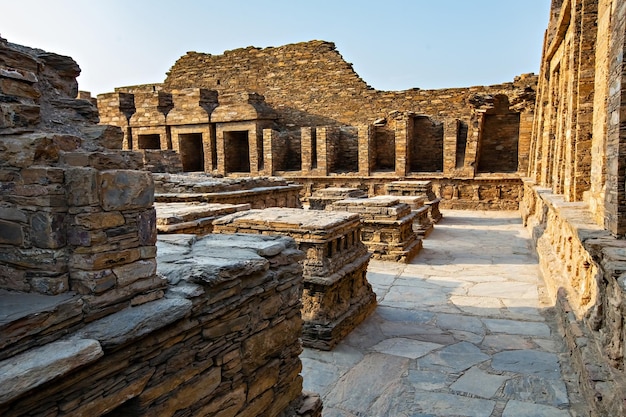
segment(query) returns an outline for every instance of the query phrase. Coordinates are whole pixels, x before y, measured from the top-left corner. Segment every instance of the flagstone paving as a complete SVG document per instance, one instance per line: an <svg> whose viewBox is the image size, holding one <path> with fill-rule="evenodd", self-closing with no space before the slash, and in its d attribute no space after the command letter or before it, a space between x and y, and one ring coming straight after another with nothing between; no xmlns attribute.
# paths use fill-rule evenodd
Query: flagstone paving
<svg viewBox="0 0 626 417"><path fill-rule="evenodd" d="M561 339L554 324L550 305L545 298L536 258L518 212L446 211L442 220L424 242L423 250L409 265L371 260L367 278L374 288L379 304L376 311L331 352L307 349L302 353L304 388L321 394L324 402L323 417L433 417L437 416L516 417L571 417L584 415L575 390Z"/></svg>

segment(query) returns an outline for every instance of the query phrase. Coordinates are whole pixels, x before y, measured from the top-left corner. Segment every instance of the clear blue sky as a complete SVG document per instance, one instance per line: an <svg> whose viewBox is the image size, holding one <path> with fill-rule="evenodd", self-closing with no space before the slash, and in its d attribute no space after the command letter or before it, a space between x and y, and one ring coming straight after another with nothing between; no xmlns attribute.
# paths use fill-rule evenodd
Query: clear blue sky
<svg viewBox="0 0 626 417"><path fill-rule="evenodd" d="M162 82L166 73L179 57L190 51L221 54L225 51L249 46L268 47L317 39L335 42L338 50L368 84L379 90L401 90L416 87L427 89L495 84L512 80L515 75L530 72L538 73L544 32L548 23L550 0L389 0L381 1L359 0L270 0L262 1L232 0L4 0L0 7L0 35L8 41L73 57L82 69L79 88L96 94L113 91L113 87Z"/></svg>

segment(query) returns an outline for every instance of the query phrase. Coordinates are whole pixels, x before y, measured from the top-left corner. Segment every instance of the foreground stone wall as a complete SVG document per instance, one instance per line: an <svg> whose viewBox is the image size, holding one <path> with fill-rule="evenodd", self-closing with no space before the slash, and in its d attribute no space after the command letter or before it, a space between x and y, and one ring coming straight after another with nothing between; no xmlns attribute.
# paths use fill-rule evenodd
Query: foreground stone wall
<svg viewBox="0 0 626 417"><path fill-rule="evenodd" d="M0 414L4 416L182 416L321 416L319 396L303 394L300 357L302 270L298 262L303 256L290 238L205 239L197 242L190 236L164 245L157 273L156 223L153 174L143 169L143 154L122 150L123 133L117 128L96 125L98 112L89 100L76 100L78 67L71 58L10 44L0 37L0 215Z"/></svg>
<svg viewBox="0 0 626 417"><path fill-rule="evenodd" d="M300 294L302 290L301 255L293 241L284 238L222 239L211 237L196 242L193 235L178 235L174 241L160 243L159 269L168 278L170 286L164 299L123 310L92 323L54 343L20 354L0 363L0 412L5 416L48 415L147 415L242 416L319 415L319 400L313 402L313 406L299 412L306 396L301 396L302 386L299 337L302 327L300 315ZM207 257L212 267L206 267Z"/></svg>

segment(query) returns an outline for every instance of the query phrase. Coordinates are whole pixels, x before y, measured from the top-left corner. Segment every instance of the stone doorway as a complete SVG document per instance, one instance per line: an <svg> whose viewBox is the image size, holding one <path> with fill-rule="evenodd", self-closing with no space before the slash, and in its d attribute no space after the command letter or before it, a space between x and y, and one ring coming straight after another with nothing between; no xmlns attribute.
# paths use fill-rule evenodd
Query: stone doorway
<svg viewBox="0 0 626 417"><path fill-rule="evenodd" d="M203 138L201 133L190 133L186 134L179 134L179 138L180 154L183 167L183 171L187 172L200 171L204 171L204 161Z"/></svg>
<svg viewBox="0 0 626 417"><path fill-rule="evenodd" d="M250 173L250 155L248 131L228 131L224 133L224 160L226 173Z"/></svg>

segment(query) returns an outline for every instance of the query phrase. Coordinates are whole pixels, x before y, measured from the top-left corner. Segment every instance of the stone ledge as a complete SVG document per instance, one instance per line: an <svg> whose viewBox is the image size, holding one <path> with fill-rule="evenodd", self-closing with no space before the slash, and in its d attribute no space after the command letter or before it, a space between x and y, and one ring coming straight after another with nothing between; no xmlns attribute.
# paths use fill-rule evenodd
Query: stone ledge
<svg viewBox="0 0 626 417"><path fill-rule="evenodd" d="M83 317L83 300L73 293L65 293L53 296L39 294L15 292L0 290L0 348L0 360L18 353L60 338L65 334L63 329L78 324Z"/></svg>
<svg viewBox="0 0 626 417"><path fill-rule="evenodd" d="M96 321L86 326L71 337L70 341L76 341L82 339L97 339L104 349L112 349L116 347L138 339L182 318L191 311L192 301L180 298L172 298L170 299L162 299L140 305L136 307L130 307Z"/></svg>
<svg viewBox="0 0 626 417"><path fill-rule="evenodd" d="M0 403L5 403L47 382L64 375L77 368L92 362L104 355L103 351L98 341L78 338L73 340L56 341L41 347L35 348L0 362Z"/></svg>
<svg viewBox="0 0 626 417"><path fill-rule="evenodd" d="M286 191L299 191L304 187L301 185L297 185L292 185L276 186L264 187L260 187L244 190L224 191L220 192L202 193L155 193L155 201L160 203L181 202L205 202L209 203L216 202L213 200L224 201L230 197L253 196L257 194L270 192L274 193Z"/></svg>

